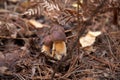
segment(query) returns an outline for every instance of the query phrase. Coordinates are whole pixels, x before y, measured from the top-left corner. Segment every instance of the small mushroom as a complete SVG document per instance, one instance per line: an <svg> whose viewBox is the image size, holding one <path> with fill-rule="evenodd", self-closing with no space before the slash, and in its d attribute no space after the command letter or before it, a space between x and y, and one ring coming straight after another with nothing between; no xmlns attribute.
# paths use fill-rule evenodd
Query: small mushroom
<svg viewBox="0 0 120 80"><path fill-rule="evenodd" d="M58 30L54 31L51 33L51 37L53 42L52 53L52 57L53 57L59 60L63 57L61 56L66 56L66 50L67 52L66 46L65 39L66 41L66 36L64 31L62 30L60 30L60 27Z"/></svg>
<svg viewBox="0 0 120 80"><path fill-rule="evenodd" d="M61 56L66 56L67 55L66 52L67 51L66 46L66 42L65 44L66 37L65 33L64 28L60 27L62 26L56 26L56 25L52 27L50 31L50 35L49 35L45 37L44 36L43 43L43 44L41 52L44 52L48 54L46 55L48 55L55 58L59 60L63 57Z"/></svg>
<svg viewBox="0 0 120 80"><path fill-rule="evenodd" d="M43 42L42 49L41 47L41 52L43 52L50 56L51 56L51 48L53 43L51 39L51 36L49 35L45 37L44 36Z"/></svg>

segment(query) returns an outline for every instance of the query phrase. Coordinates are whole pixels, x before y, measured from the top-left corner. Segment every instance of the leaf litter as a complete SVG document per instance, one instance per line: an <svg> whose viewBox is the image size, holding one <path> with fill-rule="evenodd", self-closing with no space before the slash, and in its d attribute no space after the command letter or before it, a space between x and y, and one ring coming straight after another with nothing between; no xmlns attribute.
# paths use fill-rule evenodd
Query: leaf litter
<svg viewBox="0 0 120 80"><path fill-rule="evenodd" d="M120 30L120 17L119 13L120 5L120 1L118 0L111 1L111 0L105 1L107 0L65 0L65 2L62 0L34 0L28 0L30 1L24 0L1 0L0 3L0 79L3 80L119 80L120 70L120 36L119 38ZM56 24L63 27L64 31L62 32L66 35L66 39L64 42L66 45L67 52L65 56L59 60L45 53L40 50L44 44L43 39L55 31L59 31L58 27L51 31L51 27L52 29ZM35 15L28 15L23 13L30 9L32 10L28 13ZM51 55L53 51L52 48L54 43L51 43L52 45L49 51ZM41 4L45 5L40 9ZM39 11L42 14L38 14Z"/></svg>

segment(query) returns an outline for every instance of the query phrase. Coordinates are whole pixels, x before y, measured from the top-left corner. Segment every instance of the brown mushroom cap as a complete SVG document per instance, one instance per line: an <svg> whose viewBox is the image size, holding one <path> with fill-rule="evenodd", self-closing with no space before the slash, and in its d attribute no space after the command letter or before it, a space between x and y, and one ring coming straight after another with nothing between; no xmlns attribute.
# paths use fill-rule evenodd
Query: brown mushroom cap
<svg viewBox="0 0 120 80"><path fill-rule="evenodd" d="M43 43L43 44L47 46L51 46L53 42L52 43L51 36L49 35L45 37L44 36Z"/></svg>
<svg viewBox="0 0 120 80"><path fill-rule="evenodd" d="M66 40L66 36L64 32L60 31L53 31L51 35L52 40L53 42L56 41L65 41Z"/></svg>
<svg viewBox="0 0 120 80"><path fill-rule="evenodd" d="M58 25L53 25L55 26L51 27L50 32L53 43L55 41L65 41L66 39L65 31L64 28Z"/></svg>
<svg viewBox="0 0 120 80"><path fill-rule="evenodd" d="M58 41L65 41L66 40L66 36L64 30L64 28L60 26L56 25L54 26L50 29L50 35L49 35L45 37L44 37L43 41L44 45L51 46L53 42Z"/></svg>

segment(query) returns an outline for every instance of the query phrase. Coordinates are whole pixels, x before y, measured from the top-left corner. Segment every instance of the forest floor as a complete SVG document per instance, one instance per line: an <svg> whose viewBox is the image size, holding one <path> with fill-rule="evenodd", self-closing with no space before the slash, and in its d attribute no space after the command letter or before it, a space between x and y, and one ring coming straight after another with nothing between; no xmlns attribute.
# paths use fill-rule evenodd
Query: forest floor
<svg viewBox="0 0 120 80"><path fill-rule="evenodd" d="M0 0L0 80L120 80L120 0L57 0L46 0L47 1L41 0ZM67 48L67 56L63 56L62 60L57 60L56 58L52 57L41 51L43 38L47 35L49 36L50 28L55 24L59 25L63 27L65 31L66 39L65 43ZM87 44L90 46L83 47L82 44L85 43L78 40L87 35L89 31L96 32L93 34L95 41L89 39ZM45 5L40 13L38 8L34 7L42 5L40 4ZM59 11L58 5L64 7ZM95 36L97 32L99 32L102 34ZM32 9L31 12L27 11L28 9ZM65 2L62 5L62 1L67 1ZM44 1L39 3L36 1ZM88 43L93 42L92 44ZM55 15L55 20L54 18Z"/></svg>

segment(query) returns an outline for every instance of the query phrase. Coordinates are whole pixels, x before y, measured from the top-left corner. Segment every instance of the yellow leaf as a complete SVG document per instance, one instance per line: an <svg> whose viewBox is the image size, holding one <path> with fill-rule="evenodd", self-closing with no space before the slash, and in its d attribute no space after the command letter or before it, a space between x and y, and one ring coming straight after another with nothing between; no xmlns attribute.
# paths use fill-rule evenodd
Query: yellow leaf
<svg viewBox="0 0 120 80"><path fill-rule="evenodd" d="M28 21L28 22L36 28L43 28L43 24L40 24L42 23L35 21L37 20L32 19Z"/></svg>
<svg viewBox="0 0 120 80"><path fill-rule="evenodd" d="M77 3L73 3L72 6L76 8L77 8L78 4ZM80 3L83 4L83 0L80 0ZM79 6L80 8L82 7L80 6Z"/></svg>
<svg viewBox="0 0 120 80"><path fill-rule="evenodd" d="M93 45L97 36L98 36L102 33L99 31L94 31L96 32L89 31L85 36L80 38L79 41L82 46L83 47L87 47Z"/></svg>

